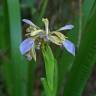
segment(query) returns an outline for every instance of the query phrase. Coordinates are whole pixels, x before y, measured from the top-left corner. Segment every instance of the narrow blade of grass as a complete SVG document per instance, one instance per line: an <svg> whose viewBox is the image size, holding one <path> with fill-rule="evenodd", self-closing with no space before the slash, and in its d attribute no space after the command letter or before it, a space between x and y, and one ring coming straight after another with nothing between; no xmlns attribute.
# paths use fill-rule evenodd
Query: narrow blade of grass
<svg viewBox="0 0 96 96"><path fill-rule="evenodd" d="M5 79L6 77L7 87L11 88L10 89L10 95L13 96L26 96L25 85L26 74L23 73L26 73L26 64L21 57L21 55L19 49L19 43L20 45L22 35L21 34L21 24L20 15L20 11L19 6L20 8L19 1L20 0L8 0L4 1L5 17L5 22L6 24L5 29L7 30L4 32L10 35L9 37L10 42L7 43L10 44L10 48L11 48L8 53L8 56L12 56L10 57L12 58L8 57L8 62L5 61L4 65Z"/></svg>

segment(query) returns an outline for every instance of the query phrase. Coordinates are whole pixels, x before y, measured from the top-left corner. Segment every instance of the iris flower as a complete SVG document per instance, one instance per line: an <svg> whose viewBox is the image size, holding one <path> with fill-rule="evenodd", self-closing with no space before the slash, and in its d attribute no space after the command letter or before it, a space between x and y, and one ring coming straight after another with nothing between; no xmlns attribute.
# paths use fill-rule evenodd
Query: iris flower
<svg viewBox="0 0 96 96"><path fill-rule="evenodd" d="M40 49L43 44L49 42L51 42L57 45L62 46L70 53L75 56L75 48L74 44L70 41L69 41L65 35L60 32L64 30L69 30L73 28L75 26L71 25L65 25L65 26L60 28L60 29L54 31L50 31L49 26L49 22L47 18L44 19L43 17L42 22L44 22L45 28L46 29L42 29L40 28L31 21L26 19L21 20L29 25L29 26L26 30L27 33L24 35L28 37L20 44L20 50L21 54L26 56L28 60L31 60L33 58L36 62L36 53L35 49Z"/></svg>

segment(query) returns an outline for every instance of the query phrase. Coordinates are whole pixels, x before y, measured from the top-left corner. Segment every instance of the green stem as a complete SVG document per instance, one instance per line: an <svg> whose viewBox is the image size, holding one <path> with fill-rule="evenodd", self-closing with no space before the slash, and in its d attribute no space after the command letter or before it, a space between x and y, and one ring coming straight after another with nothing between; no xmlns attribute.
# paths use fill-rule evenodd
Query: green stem
<svg viewBox="0 0 96 96"><path fill-rule="evenodd" d="M52 52L50 47L46 44L46 45L43 46L42 51L45 64L45 66L46 78L43 78L41 79L43 84L46 95L47 96L56 96L57 84L57 65L56 67L57 64L55 60Z"/></svg>

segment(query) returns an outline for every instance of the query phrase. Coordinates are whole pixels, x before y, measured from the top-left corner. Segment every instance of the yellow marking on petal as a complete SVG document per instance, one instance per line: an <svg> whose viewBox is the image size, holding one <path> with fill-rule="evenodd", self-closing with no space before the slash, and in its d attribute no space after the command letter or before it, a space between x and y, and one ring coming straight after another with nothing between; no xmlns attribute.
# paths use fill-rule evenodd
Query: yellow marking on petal
<svg viewBox="0 0 96 96"><path fill-rule="evenodd" d="M31 33L27 33L26 35L25 33L25 36L29 36L30 34Z"/></svg>
<svg viewBox="0 0 96 96"><path fill-rule="evenodd" d="M30 36L34 36L40 34L38 33L43 32L43 30L38 30L34 31L31 31Z"/></svg>
<svg viewBox="0 0 96 96"><path fill-rule="evenodd" d="M26 32L29 32L37 30L35 27L29 26L26 30Z"/></svg>
<svg viewBox="0 0 96 96"><path fill-rule="evenodd" d="M67 37L61 33L59 32L53 31L55 32L51 32L52 35L54 35L58 36L61 40L65 40Z"/></svg>
<svg viewBox="0 0 96 96"><path fill-rule="evenodd" d="M36 54L35 47L31 49L30 52L30 53L35 61L36 61Z"/></svg>
<svg viewBox="0 0 96 96"><path fill-rule="evenodd" d="M53 43L55 43L57 45L61 45L63 41L64 40L62 40L56 36L49 36L49 40Z"/></svg>
<svg viewBox="0 0 96 96"><path fill-rule="evenodd" d="M47 18L44 19L43 17L42 21L44 22L45 26L46 33L48 36L49 26L49 22Z"/></svg>

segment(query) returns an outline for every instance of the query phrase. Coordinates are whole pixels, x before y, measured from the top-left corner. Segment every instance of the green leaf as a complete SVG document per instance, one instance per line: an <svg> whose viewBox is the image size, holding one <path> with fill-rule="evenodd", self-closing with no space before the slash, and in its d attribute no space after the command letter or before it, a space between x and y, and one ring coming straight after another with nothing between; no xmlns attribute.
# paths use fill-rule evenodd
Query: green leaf
<svg viewBox="0 0 96 96"><path fill-rule="evenodd" d="M49 88L52 90L53 90L53 85L54 71L54 58L51 50L49 46L47 44L42 50L43 56L45 63L46 76ZM50 58L49 59L49 57L50 57Z"/></svg>
<svg viewBox="0 0 96 96"><path fill-rule="evenodd" d="M84 0L82 8L82 13L84 13L83 18L84 21L82 22L86 23L88 20L89 19L91 18L91 13L93 9L93 7L96 2L95 0Z"/></svg>
<svg viewBox="0 0 96 96"><path fill-rule="evenodd" d="M48 0L42 0L41 3L42 3L40 7L40 18L43 18L45 14L48 3Z"/></svg>
<svg viewBox="0 0 96 96"><path fill-rule="evenodd" d="M41 78L42 84L43 84L46 95L46 96L50 96L51 94L51 90L50 90L46 79L45 78Z"/></svg>
<svg viewBox="0 0 96 96"><path fill-rule="evenodd" d="M33 60L29 62L27 72L28 70L27 75L27 82L26 86L27 92L27 96L33 96L34 90L34 85L35 81L34 83L36 75L35 73L36 65L36 64L34 60Z"/></svg>
<svg viewBox="0 0 96 96"><path fill-rule="evenodd" d="M86 31L82 31L85 27L87 23L90 19L92 15L95 11L91 13L91 11L93 11L92 9L94 8L95 0L90 0L92 1L88 0L84 0L83 4L81 6L82 8L78 10L83 12L78 14L82 16L78 16L78 17L76 16L74 20L74 25L73 23L74 27L70 32L69 32L67 37L72 41L75 43L76 48L76 52L77 52L79 47L78 44L79 46L78 41L80 44L81 40L80 40L83 35L83 33ZM63 51L58 48L56 52L55 53L55 57L56 55L59 64L58 69L59 76L58 85L59 85L58 90L61 90L62 85L66 78L65 75L67 75L65 74L69 72L72 66L73 62L75 58L68 54L69 53L64 50L65 51ZM82 21L79 20L81 19ZM80 24L81 22L81 26ZM83 29L80 29L81 28Z"/></svg>
<svg viewBox="0 0 96 96"><path fill-rule="evenodd" d="M57 80L58 82L57 75L58 75L57 72L58 74L57 68L57 64L56 60L55 60L52 52L50 47L46 44L44 47L43 49L42 47L42 51L45 64L46 80L46 82L44 78L42 82L43 82L43 85L45 89L46 95L48 94L46 93L51 94L47 96L56 96L57 91L56 93L57 89Z"/></svg>
<svg viewBox="0 0 96 96"><path fill-rule="evenodd" d="M96 57L95 59L96 55L96 33L94 29L96 28L96 24L95 20L96 14L96 8L93 10L95 11L93 15L90 20L87 24L83 31L84 32L81 40L80 49L79 47L78 53L75 59L74 63L70 72L69 77L64 90L64 96L81 96L87 80L88 80L89 77L91 73L93 67L96 61Z"/></svg>
<svg viewBox="0 0 96 96"><path fill-rule="evenodd" d="M26 78L26 71L27 69L25 60L23 59L20 53L19 46L19 45L21 42L22 37L21 28L20 12L19 0L15 0L11 1L12 0L7 0L5 1L4 2L4 13L5 27L4 25L5 29L4 34L9 34L8 37L9 35L8 39L9 37L8 41L5 39L9 47L8 48L8 58L6 55L6 57L4 60L4 71L7 84L7 86L10 90L10 92L9 92L11 96L26 96L25 86ZM6 58L8 59L7 61Z"/></svg>

